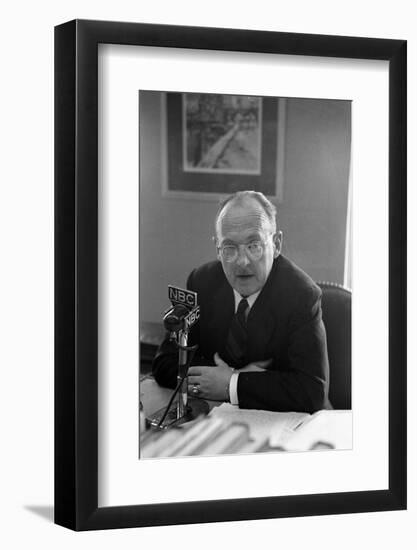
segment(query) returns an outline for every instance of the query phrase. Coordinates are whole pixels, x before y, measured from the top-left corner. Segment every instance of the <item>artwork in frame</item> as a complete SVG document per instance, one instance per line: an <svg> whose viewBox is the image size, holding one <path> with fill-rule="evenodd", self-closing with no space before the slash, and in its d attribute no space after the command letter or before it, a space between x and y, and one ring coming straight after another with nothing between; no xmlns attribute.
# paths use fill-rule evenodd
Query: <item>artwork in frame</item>
<svg viewBox="0 0 417 550"><path fill-rule="evenodd" d="M83 530L345 513L403 509L406 505L406 199L406 43L401 40L392 40L263 32L226 29L222 30L97 21L72 21L56 27L55 36L55 190L56 194L55 227L56 272L55 394L55 522L76 530ZM142 486L131 497L103 505L104 483L99 473L102 464L109 464L106 454L115 450L98 444L106 416L118 414L113 406L99 416L101 378L105 369L105 357L99 353L101 316L103 295L99 283L103 279L100 244L108 231L115 232L119 224L103 225L100 215L101 204L106 200L102 169L113 167L98 163L102 146L101 137L103 111L99 110L100 92L98 44L110 44L123 46L144 48L178 50L186 54L192 50L204 50L207 57L219 52L268 54L268 58L288 55L296 57L385 60L388 65L389 94L385 116L389 123L389 157L383 164L389 165L389 218L381 229L387 234L389 256L383 269L389 283L387 296L389 332L385 354L388 367L386 408L387 412L387 484L372 489L367 486L329 490L323 479L322 490L310 490L307 482L295 492L284 493L266 488L255 497L241 486L239 496L227 491L219 497L185 498L173 490L172 477L165 478L164 494L170 498L144 499L145 491L156 491L143 469L141 475ZM124 458L138 463L136 433L124 430L134 452ZM128 325L125 317L124 332L136 332ZM125 401L119 400L115 409L124 409ZM248 90L247 96L266 97ZM137 87L131 104L137 106ZM127 396L130 389L119 379ZM110 190L117 194L120 189L117 185ZM192 169L186 155L186 169ZM371 447L366 447L365 454L373 452ZM127 485L132 485L134 480L129 476ZM363 392L358 392L355 400L359 400ZM370 332L368 341L377 336ZM134 106L129 118L134 118ZM366 408L358 413L366 415Z"/></svg>
<svg viewBox="0 0 417 550"><path fill-rule="evenodd" d="M166 168L163 179L163 195L175 198L193 198L215 200L220 196L247 189L257 190L268 196L275 196L280 202L283 196L286 99L282 98L206 93L166 92L162 97L162 137L165 143L164 147Z"/></svg>

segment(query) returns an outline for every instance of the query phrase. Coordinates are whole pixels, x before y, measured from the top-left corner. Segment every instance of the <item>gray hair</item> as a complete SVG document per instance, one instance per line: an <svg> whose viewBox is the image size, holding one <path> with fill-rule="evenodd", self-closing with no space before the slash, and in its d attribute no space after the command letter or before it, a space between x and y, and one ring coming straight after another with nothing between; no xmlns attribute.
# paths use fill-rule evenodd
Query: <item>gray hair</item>
<svg viewBox="0 0 417 550"><path fill-rule="evenodd" d="M263 193L251 190L246 190L244 191L239 191L229 196L220 203L215 219L215 230L217 235L217 225L221 214L227 205L232 202L240 205L244 203L248 200L252 199L260 204L272 225L274 234L276 230L276 217L277 211L274 205Z"/></svg>

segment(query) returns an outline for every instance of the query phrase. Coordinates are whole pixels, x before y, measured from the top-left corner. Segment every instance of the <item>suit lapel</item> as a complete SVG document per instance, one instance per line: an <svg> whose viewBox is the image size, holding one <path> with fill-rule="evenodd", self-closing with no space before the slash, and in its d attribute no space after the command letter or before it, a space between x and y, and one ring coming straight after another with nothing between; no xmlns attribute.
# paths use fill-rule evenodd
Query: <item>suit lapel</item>
<svg viewBox="0 0 417 550"><path fill-rule="evenodd" d="M275 287L278 275L278 270L280 262L280 256L273 265L267 281L249 313L248 319L249 357L250 360L255 360L266 357L271 348L272 340L276 326L277 311L273 311L270 304L274 304L276 308L276 299L274 299L275 291Z"/></svg>
<svg viewBox="0 0 417 550"><path fill-rule="evenodd" d="M264 358L272 338L275 326L274 318L269 307L269 295L265 286L249 312L247 323L248 335L248 358L250 361Z"/></svg>
<svg viewBox="0 0 417 550"><path fill-rule="evenodd" d="M211 309L211 313L208 317L209 321L208 326L208 330L214 345L214 349L221 354L223 350L232 318L234 314L234 298L233 291L226 279L223 284L218 288L214 294L210 305Z"/></svg>

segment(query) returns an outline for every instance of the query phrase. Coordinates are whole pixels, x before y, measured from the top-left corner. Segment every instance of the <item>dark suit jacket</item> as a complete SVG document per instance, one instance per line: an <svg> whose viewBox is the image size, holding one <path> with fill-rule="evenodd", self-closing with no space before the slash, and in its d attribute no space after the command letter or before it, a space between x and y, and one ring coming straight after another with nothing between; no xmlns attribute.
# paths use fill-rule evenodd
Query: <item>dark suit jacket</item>
<svg viewBox="0 0 417 550"><path fill-rule="evenodd" d="M237 390L240 407L281 411L298 411L311 412L325 408L331 408L328 398L329 372L325 329L322 321L321 302L321 290L310 277L293 263L281 255L275 260L267 281L249 313L247 321L248 338L247 363L271 359L272 363L265 372L243 372L239 373ZM193 364L213 364L213 357L216 352L225 357L225 346L229 328L234 312L234 298L233 291L225 276L220 261L206 264L192 272L188 278L187 287L197 292L201 310L199 322L191 329L189 343L199 345ZM177 352L174 344L166 338L157 352L153 365L153 373L158 384L175 387L177 370Z"/></svg>

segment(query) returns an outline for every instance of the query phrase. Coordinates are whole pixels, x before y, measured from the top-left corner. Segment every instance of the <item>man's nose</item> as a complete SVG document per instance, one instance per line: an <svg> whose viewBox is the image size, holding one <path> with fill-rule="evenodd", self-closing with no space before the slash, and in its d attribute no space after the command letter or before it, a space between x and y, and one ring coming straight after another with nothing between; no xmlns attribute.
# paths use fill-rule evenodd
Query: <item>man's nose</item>
<svg viewBox="0 0 417 550"><path fill-rule="evenodd" d="M248 258L247 255L246 251L243 247L239 247L238 253L238 257L236 261L236 262L238 265L243 267L248 265L250 263Z"/></svg>

